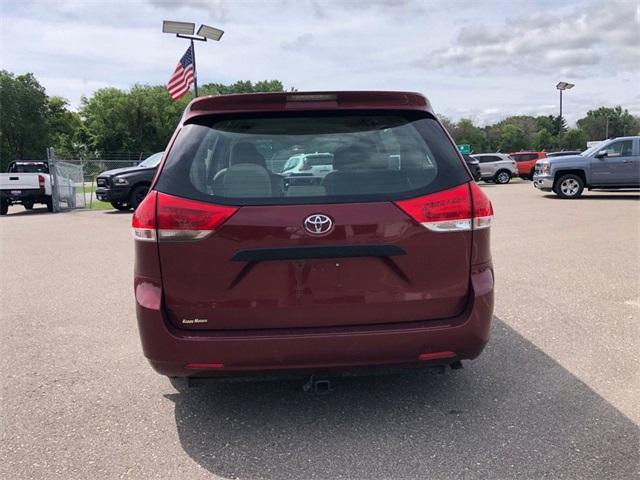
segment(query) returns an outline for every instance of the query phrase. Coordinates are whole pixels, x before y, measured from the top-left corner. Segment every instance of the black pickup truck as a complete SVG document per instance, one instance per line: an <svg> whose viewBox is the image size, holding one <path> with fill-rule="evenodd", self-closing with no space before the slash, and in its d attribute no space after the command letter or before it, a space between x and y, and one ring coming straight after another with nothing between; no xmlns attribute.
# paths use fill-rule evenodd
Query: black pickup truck
<svg viewBox="0 0 640 480"><path fill-rule="evenodd" d="M149 157L136 166L116 169L103 172L96 179L97 184L96 195L98 200L111 203L114 208L125 211L131 209L135 210L146 195L153 179L164 152L158 152Z"/></svg>

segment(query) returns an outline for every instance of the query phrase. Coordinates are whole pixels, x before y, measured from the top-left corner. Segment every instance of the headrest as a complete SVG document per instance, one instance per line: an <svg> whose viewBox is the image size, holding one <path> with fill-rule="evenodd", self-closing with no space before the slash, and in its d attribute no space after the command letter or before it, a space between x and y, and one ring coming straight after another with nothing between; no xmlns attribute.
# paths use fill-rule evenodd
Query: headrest
<svg viewBox="0 0 640 480"><path fill-rule="evenodd" d="M254 164L262 166L266 168L266 162L264 158L257 150L254 144L247 142L238 142L233 148L230 160L230 165L241 164Z"/></svg>
<svg viewBox="0 0 640 480"><path fill-rule="evenodd" d="M424 169L426 166L426 157L424 152L417 148L413 148L409 147L401 150L401 163L402 169Z"/></svg>
<svg viewBox="0 0 640 480"><path fill-rule="evenodd" d="M357 167L362 167L366 160L368 153L363 147L354 145L339 148L335 151L333 159L333 168L336 170L353 169Z"/></svg>
<svg viewBox="0 0 640 480"><path fill-rule="evenodd" d="M224 186L223 195L227 197L272 197L272 187L271 178L268 172L265 168L258 165L246 163L231 165L226 171L222 180Z"/></svg>

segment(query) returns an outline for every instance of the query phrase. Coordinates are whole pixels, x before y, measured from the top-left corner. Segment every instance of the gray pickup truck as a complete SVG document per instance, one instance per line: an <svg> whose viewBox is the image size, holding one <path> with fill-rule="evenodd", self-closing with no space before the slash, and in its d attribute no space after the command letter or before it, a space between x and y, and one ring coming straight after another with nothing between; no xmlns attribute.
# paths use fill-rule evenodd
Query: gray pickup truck
<svg viewBox="0 0 640 480"><path fill-rule="evenodd" d="M578 155L541 159L536 163L533 183L536 188L543 191L552 191L562 198L580 198L584 189L613 189L640 188L640 135L631 137L620 137L603 141Z"/></svg>

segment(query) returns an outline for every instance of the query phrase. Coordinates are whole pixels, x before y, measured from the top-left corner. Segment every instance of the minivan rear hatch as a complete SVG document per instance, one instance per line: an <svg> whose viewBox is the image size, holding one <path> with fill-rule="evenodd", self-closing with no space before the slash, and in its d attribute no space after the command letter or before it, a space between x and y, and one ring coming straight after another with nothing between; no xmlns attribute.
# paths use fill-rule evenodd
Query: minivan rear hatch
<svg viewBox="0 0 640 480"><path fill-rule="evenodd" d="M471 228L445 228L454 221L439 221L426 228L419 216L455 206L463 211L471 208L467 171L439 123L427 112L376 111L302 112L204 116L192 118L178 135L156 184L159 247L165 315L178 328L208 330L233 330L351 326L419 321L457 316L464 308L468 297L472 237ZM325 153L332 156L332 170L316 184L288 183L278 170L282 158L302 153Z"/></svg>

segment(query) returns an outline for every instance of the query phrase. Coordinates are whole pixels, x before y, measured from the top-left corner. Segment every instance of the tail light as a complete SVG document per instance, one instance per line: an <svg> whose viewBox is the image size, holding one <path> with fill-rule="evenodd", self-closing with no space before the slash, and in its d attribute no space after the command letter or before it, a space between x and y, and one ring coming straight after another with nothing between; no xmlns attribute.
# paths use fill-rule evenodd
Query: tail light
<svg viewBox="0 0 640 480"><path fill-rule="evenodd" d="M469 231L473 229L481 229L490 227L493 212L490 200L474 181L451 189L417 198L395 202L397 206L412 218L426 228L435 232Z"/></svg>
<svg viewBox="0 0 640 480"><path fill-rule="evenodd" d="M233 215L239 208L223 206L181 198L158 192L152 191L141 203L134 213L132 220L134 238L146 241L182 241L197 240L205 238L211 234Z"/></svg>
<svg viewBox="0 0 640 480"><path fill-rule="evenodd" d="M38 179L39 185L40 188L44 188L45 184L45 177L42 175L38 175Z"/></svg>

